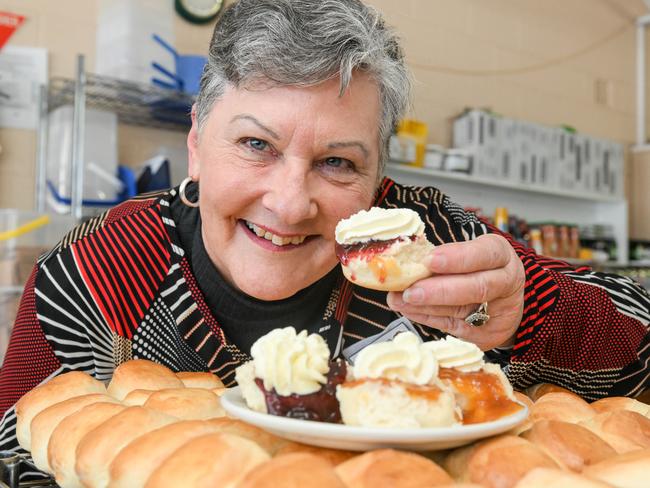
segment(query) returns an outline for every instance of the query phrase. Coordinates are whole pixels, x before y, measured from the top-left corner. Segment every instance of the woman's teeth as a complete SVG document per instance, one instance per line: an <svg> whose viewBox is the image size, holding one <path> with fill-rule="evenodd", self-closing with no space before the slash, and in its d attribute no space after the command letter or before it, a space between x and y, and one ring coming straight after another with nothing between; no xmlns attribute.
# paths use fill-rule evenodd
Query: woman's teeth
<svg viewBox="0 0 650 488"><path fill-rule="evenodd" d="M274 244L280 246L291 244L295 245L300 244L305 240L306 236L298 236L284 237L278 236L269 232L253 223L245 221L246 225L250 229L258 236L270 241Z"/></svg>

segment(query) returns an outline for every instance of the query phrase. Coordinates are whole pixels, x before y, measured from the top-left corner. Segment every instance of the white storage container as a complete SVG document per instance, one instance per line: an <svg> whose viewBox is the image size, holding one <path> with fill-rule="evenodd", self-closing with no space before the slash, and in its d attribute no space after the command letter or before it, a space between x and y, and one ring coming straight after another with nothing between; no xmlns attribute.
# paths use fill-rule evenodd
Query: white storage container
<svg viewBox="0 0 650 488"><path fill-rule="evenodd" d="M441 146L433 144L428 144L425 150L424 163L424 167L437 170L442 170L445 156L445 149Z"/></svg>
<svg viewBox="0 0 650 488"><path fill-rule="evenodd" d="M109 203L115 201L121 189L119 181L115 180L117 173L118 160L117 151L117 117L114 113L87 108L86 115L84 145L83 200ZM73 107L66 104L49 113L48 129L47 162L48 200L50 207L59 213L64 213L69 210L69 204L61 201L71 199L71 182L72 178L71 161L72 153Z"/></svg>
<svg viewBox="0 0 650 488"><path fill-rule="evenodd" d="M152 61L156 61L171 72L175 72L174 57L151 38L153 34L157 34L170 44L174 46L175 38L173 26L174 12L173 0L100 0L98 4L98 12L96 42L96 58L95 73L103 75L143 83L150 84L152 77L158 74L151 66Z"/></svg>

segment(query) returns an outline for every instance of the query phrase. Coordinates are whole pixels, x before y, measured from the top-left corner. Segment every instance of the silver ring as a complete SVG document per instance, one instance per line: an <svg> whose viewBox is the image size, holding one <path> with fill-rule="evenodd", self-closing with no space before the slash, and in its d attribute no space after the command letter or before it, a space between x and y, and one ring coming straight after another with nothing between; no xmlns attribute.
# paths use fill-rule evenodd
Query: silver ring
<svg viewBox="0 0 650 488"><path fill-rule="evenodd" d="M477 327L484 325L490 318L488 311L488 306L487 302L482 302L484 303L480 304L477 310L469 315L464 319L467 324Z"/></svg>

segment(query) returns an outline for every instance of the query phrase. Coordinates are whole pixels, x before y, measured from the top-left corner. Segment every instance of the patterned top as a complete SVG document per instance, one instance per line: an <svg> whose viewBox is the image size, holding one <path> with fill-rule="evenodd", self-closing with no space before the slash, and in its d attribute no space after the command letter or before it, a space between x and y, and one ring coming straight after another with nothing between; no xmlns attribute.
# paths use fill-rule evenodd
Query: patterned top
<svg viewBox="0 0 650 488"><path fill-rule="evenodd" d="M109 380L115 367L130 358L146 358L163 364L175 371L209 371L219 376L226 385L234 385L234 369L249 357L230 342L207 306L191 270L170 211L170 204L178 198L176 189L158 194L141 196L119 206L71 231L53 250L41 257L28 280L0 376L0 450L17 450L14 404L23 394L45 380L69 370L82 370L101 380ZM638 395L648 386L650 353L650 295L629 278L594 272L585 267L576 269L563 262L542 257L507 237L523 262L526 274L523 317L512 348L487 351L488 360L500 363L514 387L520 389L544 381L564 386L591 400L610 395ZM481 234L499 232L456 205L436 188L403 186L385 178L377 194L376 204L385 207L408 207L417 211L426 225L427 238L434 244L474 239ZM357 287L340 277L324 310L322 333L326 336L338 327L347 346L362 338L378 333L398 315L386 306L386 293ZM444 336L437 330L415 323L425 341Z"/></svg>

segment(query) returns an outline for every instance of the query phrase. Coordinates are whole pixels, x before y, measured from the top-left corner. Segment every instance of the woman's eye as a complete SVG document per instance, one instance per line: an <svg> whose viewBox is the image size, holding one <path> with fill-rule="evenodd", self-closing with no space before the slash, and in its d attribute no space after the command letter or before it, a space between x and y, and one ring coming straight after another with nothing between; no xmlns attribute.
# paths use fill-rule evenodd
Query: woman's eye
<svg viewBox="0 0 650 488"><path fill-rule="evenodd" d="M329 168L338 169L349 170L354 169L353 163L346 159L338 157L329 157L324 160L325 165Z"/></svg>
<svg viewBox="0 0 650 488"><path fill-rule="evenodd" d="M257 151L263 151L267 149L269 145L266 141L254 138L250 138L246 140L246 144L251 148Z"/></svg>

